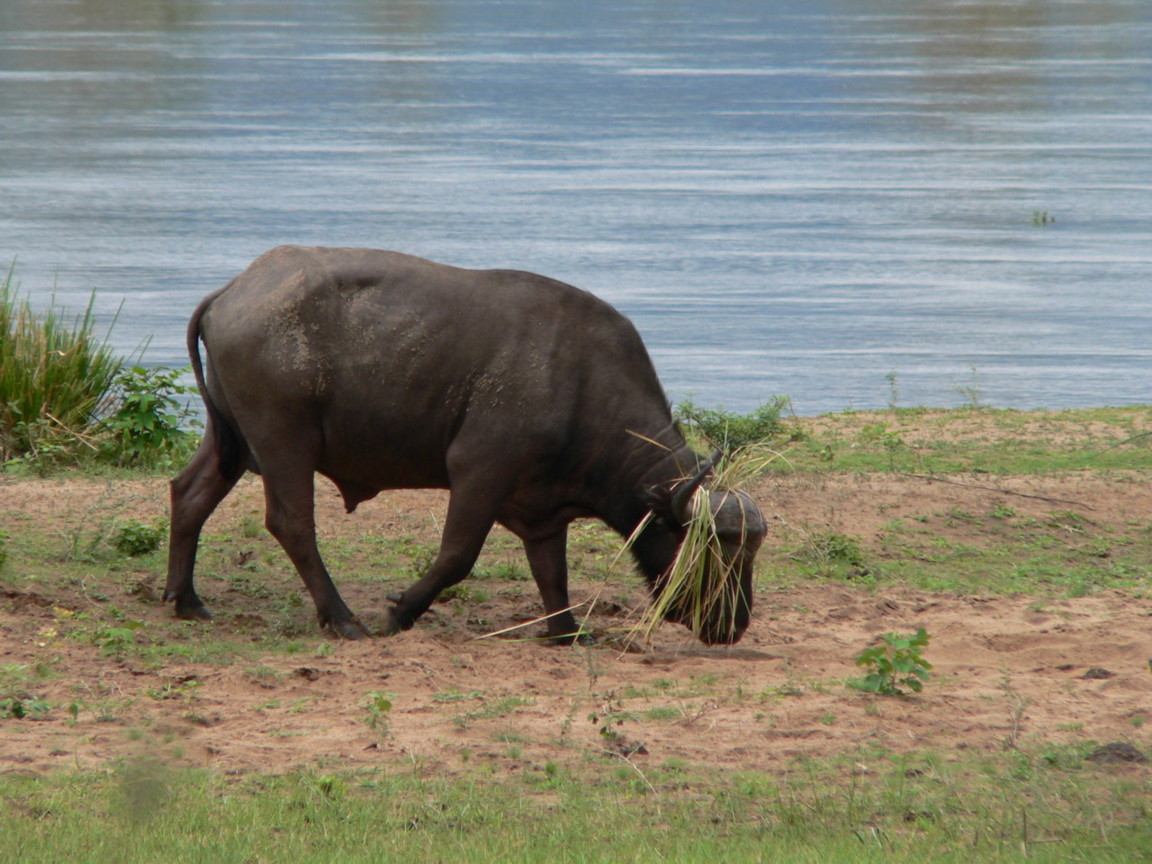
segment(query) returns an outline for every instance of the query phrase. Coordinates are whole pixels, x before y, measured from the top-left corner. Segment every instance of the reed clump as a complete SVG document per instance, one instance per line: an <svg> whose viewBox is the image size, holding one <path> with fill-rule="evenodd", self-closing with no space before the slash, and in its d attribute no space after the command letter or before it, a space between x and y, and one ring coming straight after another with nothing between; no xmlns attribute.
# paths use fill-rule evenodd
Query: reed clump
<svg viewBox="0 0 1152 864"><path fill-rule="evenodd" d="M12 267L0 283L0 463L24 457L44 458L80 447L96 448L89 435L124 363L109 347L107 335L102 339L95 336L94 293L83 313L71 319L53 302L43 312L35 313L26 297L17 297Z"/></svg>

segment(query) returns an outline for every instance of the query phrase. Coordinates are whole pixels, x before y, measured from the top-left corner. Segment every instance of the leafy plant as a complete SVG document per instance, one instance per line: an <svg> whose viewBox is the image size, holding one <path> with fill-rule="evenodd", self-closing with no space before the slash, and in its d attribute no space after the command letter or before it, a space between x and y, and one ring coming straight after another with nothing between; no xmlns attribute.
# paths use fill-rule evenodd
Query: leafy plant
<svg viewBox="0 0 1152 864"><path fill-rule="evenodd" d="M187 409L178 397L194 392L196 388L178 383L185 370L160 366L149 369L141 366L133 366L119 372L115 380L111 401L115 408L100 426L109 436L102 448L103 456L124 465L162 465L190 449L196 437L195 433L181 425L187 418Z"/></svg>
<svg viewBox="0 0 1152 864"><path fill-rule="evenodd" d="M43 700L36 698L24 698L11 697L0 700L0 719L40 719L50 711L51 706Z"/></svg>
<svg viewBox="0 0 1152 864"><path fill-rule="evenodd" d="M139 557L155 551L162 545L166 530L166 525L162 523L147 525L131 518L121 522L116 525L111 541L114 548L121 553L129 557Z"/></svg>
<svg viewBox="0 0 1152 864"><path fill-rule="evenodd" d="M96 632L92 638L105 654L112 655L121 655L130 647L136 644L136 636L135 632L145 626L142 622L132 620L120 621L118 626L104 628Z"/></svg>
<svg viewBox="0 0 1152 864"><path fill-rule="evenodd" d="M378 732L382 737L387 736L390 730L390 713L395 695L390 693L371 692L366 695L365 709L367 713L365 721L369 728Z"/></svg>
<svg viewBox="0 0 1152 864"><path fill-rule="evenodd" d="M797 433L789 430L781 418L782 413L792 405L787 397L777 396L767 403L761 405L747 416L726 411L722 408L708 409L699 407L689 400L682 401L675 409L676 418L691 430L696 431L714 445L726 450L764 442L776 438L785 437L794 438Z"/></svg>
<svg viewBox="0 0 1152 864"><path fill-rule="evenodd" d="M914 692L921 692L924 683L928 678L933 665L922 657L922 651L929 644L929 635L922 626L914 635L903 635L888 633L882 636L882 644L865 650L856 659L856 665L869 670L863 678L850 681L848 685L864 691L887 696L906 696L905 688Z"/></svg>
<svg viewBox="0 0 1152 864"><path fill-rule="evenodd" d="M615 695L610 693L601 707L588 715L589 721L598 727L598 732L601 737L609 741L615 741L621 736L617 730L627 721L635 721L637 718L635 714L624 710L622 703Z"/></svg>

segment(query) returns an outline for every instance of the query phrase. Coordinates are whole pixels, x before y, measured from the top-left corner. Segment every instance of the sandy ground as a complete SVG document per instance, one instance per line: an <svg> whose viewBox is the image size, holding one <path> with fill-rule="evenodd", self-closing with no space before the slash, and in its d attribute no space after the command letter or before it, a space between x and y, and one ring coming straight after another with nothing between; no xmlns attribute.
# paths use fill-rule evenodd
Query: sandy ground
<svg viewBox="0 0 1152 864"><path fill-rule="evenodd" d="M41 719L0 719L0 772L92 768L143 755L230 772L423 767L445 773L486 764L502 772L534 772L608 753L643 773L650 765L782 772L802 756L841 756L862 772L880 755L936 753L947 760L968 751L1002 752L1013 747L1123 741L1152 755L1152 599L1108 591L1071 599L937 595L899 588L859 589L826 582L758 592L752 627L734 648L702 647L682 628L666 624L648 647L624 650L609 639L593 648L563 648L484 634L539 615L539 600L530 581L503 592L486 579L484 600L439 606L404 635L351 643L332 640L307 621L296 654L250 647L269 612L266 599L205 591L218 618L208 627L237 650L211 662L174 659L150 663L131 652L113 657L91 641L65 635L84 612L114 602L150 627L170 627L170 612L151 597L158 563L136 588L123 572L109 573L108 583L51 590L13 578L11 560L0 583L0 672L28 676L27 691L54 707ZM1152 495L1146 482L1091 476L973 480L960 484L888 475L802 475L766 479L754 490L773 526L765 555L815 526L857 536L866 544L892 518L964 509L979 513L1007 500L1019 514L1074 510L1105 529L1152 515ZM885 631L909 632L927 627L934 675L922 695L880 699L846 687L856 655ZM433 544L445 496L420 492L385 494L347 516L330 486L321 488L319 524L324 537L409 534ZM0 519L11 536L24 521L94 519L108 493L101 482L0 480ZM245 541L236 525L261 509L258 480L244 480L209 528L234 546L239 568ZM159 519L167 509L163 481L122 484L116 496L120 510ZM625 605L643 602L638 582L629 573L607 589L591 623L604 630L618 625ZM367 618L384 604L379 585L341 585L347 601ZM573 597L582 600L593 590L582 585Z"/></svg>

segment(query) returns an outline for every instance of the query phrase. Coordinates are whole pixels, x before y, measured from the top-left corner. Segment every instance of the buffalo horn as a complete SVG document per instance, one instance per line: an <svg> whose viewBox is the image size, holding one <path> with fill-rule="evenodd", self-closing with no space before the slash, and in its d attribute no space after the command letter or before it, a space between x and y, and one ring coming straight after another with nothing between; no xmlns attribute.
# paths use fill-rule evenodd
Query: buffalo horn
<svg viewBox="0 0 1152 864"><path fill-rule="evenodd" d="M671 508L672 512L681 524L686 524L691 520L690 503L694 492L700 487L708 473L722 456L722 450L716 450L710 458L704 462L694 477L677 488L673 494L671 501Z"/></svg>

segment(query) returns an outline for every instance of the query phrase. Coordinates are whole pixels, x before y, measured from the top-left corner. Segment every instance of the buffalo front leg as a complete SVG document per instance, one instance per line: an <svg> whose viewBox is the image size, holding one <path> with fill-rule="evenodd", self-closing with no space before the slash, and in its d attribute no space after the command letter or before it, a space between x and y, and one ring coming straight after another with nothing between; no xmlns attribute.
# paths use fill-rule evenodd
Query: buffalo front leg
<svg viewBox="0 0 1152 864"><path fill-rule="evenodd" d="M571 610L568 591L568 574L566 554L567 536L567 525L558 532L542 538L522 539L531 571L541 596L546 614L548 636L556 644L588 643L592 641L591 636L580 629Z"/></svg>
<svg viewBox="0 0 1152 864"><path fill-rule="evenodd" d="M167 581L163 600L175 602L176 616L187 619L211 619L210 614L197 594L193 585L196 555L202 527L217 506L234 486L245 470L242 459L230 473L223 472L214 434L209 427L199 448L186 468L170 483L170 509L171 515Z"/></svg>
<svg viewBox="0 0 1152 864"><path fill-rule="evenodd" d="M316 539L314 515L314 483L311 471L290 470L264 471L266 509L266 526L288 555L313 599L321 626L328 628L342 638L358 639L369 634L363 624L355 617L338 592L321 558Z"/></svg>

